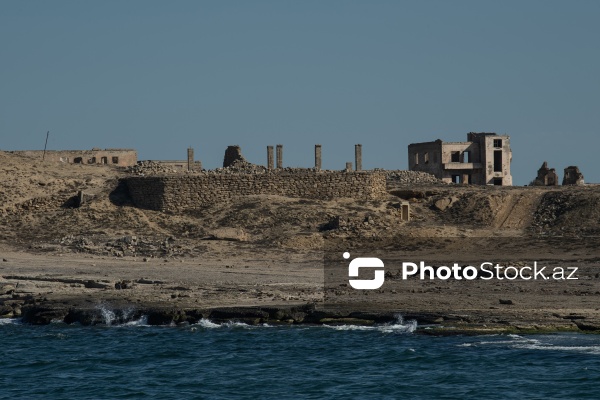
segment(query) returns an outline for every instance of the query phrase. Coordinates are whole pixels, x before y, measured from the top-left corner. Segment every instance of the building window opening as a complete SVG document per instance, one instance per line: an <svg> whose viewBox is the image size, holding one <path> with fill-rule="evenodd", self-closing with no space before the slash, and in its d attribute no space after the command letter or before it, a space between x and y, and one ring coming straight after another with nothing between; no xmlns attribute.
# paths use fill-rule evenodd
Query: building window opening
<svg viewBox="0 0 600 400"><path fill-rule="evenodd" d="M108 158L106 157L101 157L101 164L107 164L108 162Z"/></svg>
<svg viewBox="0 0 600 400"><path fill-rule="evenodd" d="M461 180L461 176L459 175L452 175L452 183L458 184L462 183Z"/></svg>
<svg viewBox="0 0 600 400"><path fill-rule="evenodd" d="M495 150L494 153L494 172L502 172L502 151L500 150Z"/></svg>
<svg viewBox="0 0 600 400"><path fill-rule="evenodd" d="M113 156L112 159L112 163L114 164L118 164L119 160L119 158L115 156Z"/></svg>
<svg viewBox="0 0 600 400"><path fill-rule="evenodd" d="M493 143L494 148L501 148L502 146L502 139L495 139L494 138Z"/></svg>
<svg viewBox="0 0 600 400"><path fill-rule="evenodd" d="M414 157L414 161L415 165L418 165L419 163L419 154L417 153L415 153Z"/></svg>
<svg viewBox="0 0 600 400"><path fill-rule="evenodd" d="M430 153L426 152L424 154L424 163L427 164L429 163L429 154Z"/></svg>
<svg viewBox="0 0 600 400"><path fill-rule="evenodd" d="M458 151L455 151L451 152L451 162L460 162L460 152Z"/></svg>
<svg viewBox="0 0 600 400"><path fill-rule="evenodd" d="M463 154L463 162L466 163L470 163L472 162L471 157L471 152L469 151L465 151Z"/></svg>
<svg viewBox="0 0 600 400"><path fill-rule="evenodd" d="M493 178L493 185L498 186L502 186L502 178Z"/></svg>
<svg viewBox="0 0 600 400"><path fill-rule="evenodd" d="M73 162L77 164L81 164L83 162L82 157L76 157Z"/></svg>

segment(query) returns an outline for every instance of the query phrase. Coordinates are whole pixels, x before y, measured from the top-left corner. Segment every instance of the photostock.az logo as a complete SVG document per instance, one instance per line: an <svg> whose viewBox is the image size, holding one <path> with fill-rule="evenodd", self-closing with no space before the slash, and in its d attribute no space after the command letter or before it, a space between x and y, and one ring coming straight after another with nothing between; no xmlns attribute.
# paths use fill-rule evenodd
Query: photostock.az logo
<svg viewBox="0 0 600 400"><path fill-rule="evenodd" d="M382 260L378 258L368 257L363 258L359 257L352 260L349 265L348 272L350 278L357 277L359 276L359 268L379 268L374 271L374 279L349 279L350 285L355 289L363 290L365 289L369 290L378 289L383 285L385 276L383 268L384 268L384 264ZM347 251L343 255L344 259L349 259L350 255Z"/></svg>

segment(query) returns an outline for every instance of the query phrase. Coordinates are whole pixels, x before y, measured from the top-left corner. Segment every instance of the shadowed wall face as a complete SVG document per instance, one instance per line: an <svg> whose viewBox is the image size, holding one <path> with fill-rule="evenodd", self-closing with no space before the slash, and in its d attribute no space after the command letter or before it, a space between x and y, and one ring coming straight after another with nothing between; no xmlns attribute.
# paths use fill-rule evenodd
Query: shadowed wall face
<svg viewBox="0 0 600 400"><path fill-rule="evenodd" d="M236 174L211 174L187 176L134 177L124 179L134 203L137 207L155 210L176 212L198 208L207 205L249 195L277 195L290 197L328 200L338 198L352 198L370 200L381 198L386 195L386 176L382 173L322 172L300 172L302 173Z"/></svg>

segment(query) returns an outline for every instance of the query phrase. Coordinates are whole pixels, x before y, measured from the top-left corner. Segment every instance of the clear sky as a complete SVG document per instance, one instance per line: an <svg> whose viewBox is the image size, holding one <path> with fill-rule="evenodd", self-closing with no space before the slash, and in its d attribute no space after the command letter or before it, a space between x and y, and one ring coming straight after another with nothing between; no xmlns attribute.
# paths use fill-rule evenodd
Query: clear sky
<svg viewBox="0 0 600 400"><path fill-rule="evenodd" d="M323 168L342 169L346 161L353 161L354 144L363 143L363 168L407 169L407 144L432 140L463 141L470 130L511 134L514 184L527 184L545 160L560 173L568 165L579 165L588 182L600 182L599 160L600 136L600 1L484 1L248 1L162 1L140 0L63 1L1 0L0 5L0 150L43 149L46 131L51 131L48 149L136 148L140 159L184 159L189 145L207 168L219 167L227 145L238 144L249 161L266 164L266 145L284 144L284 166L313 167L315 143L323 145Z"/></svg>

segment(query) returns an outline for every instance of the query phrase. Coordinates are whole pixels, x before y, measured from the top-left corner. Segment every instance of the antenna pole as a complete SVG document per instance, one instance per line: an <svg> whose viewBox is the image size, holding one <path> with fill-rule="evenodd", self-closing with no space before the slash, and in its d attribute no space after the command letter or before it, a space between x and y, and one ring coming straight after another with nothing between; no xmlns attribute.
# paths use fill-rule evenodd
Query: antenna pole
<svg viewBox="0 0 600 400"><path fill-rule="evenodd" d="M48 141L49 133L49 131L47 131L47 134L45 144L43 155L43 160L44 162L46 150Z"/></svg>

